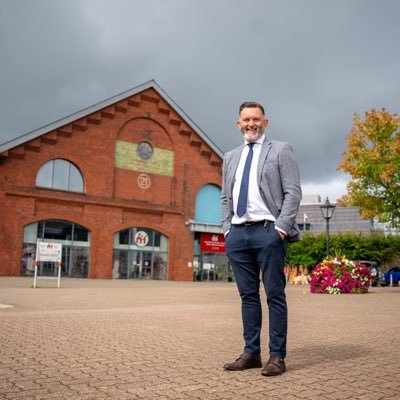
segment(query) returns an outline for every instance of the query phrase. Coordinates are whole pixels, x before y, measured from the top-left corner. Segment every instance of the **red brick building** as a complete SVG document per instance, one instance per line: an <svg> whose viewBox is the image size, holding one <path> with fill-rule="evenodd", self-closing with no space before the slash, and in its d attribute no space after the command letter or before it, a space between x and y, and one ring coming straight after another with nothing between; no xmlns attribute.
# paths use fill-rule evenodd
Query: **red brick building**
<svg viewBox="0 0 400 400"><path fill-rule="evenodd" d="M153 80L56 122L0 145L0 275L15 276L32 274L38 241L58 242L63 244L62 267L64 276L98 278L137 278L183 280L193 280L193 272L195 230L218 232L217 224L210 224L211 230L195 216L199 192L208 187L220 190L221 180L222 153L212 142L166 94ZM39 266L41 274L53 274L55 267L50 263L41 262ZM211 203L210 208L220 207Z"/></svg>

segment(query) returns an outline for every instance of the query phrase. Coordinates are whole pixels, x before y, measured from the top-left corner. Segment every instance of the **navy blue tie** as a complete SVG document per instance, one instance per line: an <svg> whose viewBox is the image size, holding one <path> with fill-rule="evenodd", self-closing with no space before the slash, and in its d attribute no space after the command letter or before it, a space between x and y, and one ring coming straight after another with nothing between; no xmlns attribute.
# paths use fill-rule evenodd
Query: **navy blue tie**
<svg viewBox="0 0 400 400"><path fill-rule="evenodd" d="M248 143L249 149L244 168L241 182L239 195L238 199L237 210L237 214L240 218L246 213L247 207L248 196L249 178L250 171L253 155L253 147L254 143Z"/></svg>

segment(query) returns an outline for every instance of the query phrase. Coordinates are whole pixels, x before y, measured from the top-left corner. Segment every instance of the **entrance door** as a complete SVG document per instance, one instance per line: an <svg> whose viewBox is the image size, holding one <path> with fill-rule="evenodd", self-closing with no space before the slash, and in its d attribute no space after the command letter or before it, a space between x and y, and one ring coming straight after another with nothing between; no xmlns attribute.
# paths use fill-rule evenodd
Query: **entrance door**
<svg viewBox="0 0 400 400"><path fill-rule="evenodd" d="M88 257L88 248L83 247L62 246L62 276L77 278L87 278L88 274L88 264L89 266Z"/></svg>
<svg viewBox="0 0 400 400"><path fill-rule="evenodd" d="M140 263L142 267L142 275L139 279L153 279L153 268L152 257L152 253L148 252L140 252Z"/></svg>
<svg viewBox="0 0 400 400"><path fill-rule="evenodd" d="M232 279L232 273L229 267L228 260L225 254L219 253L210 253L202 252L202 269L201 280L206 280L210 281L212 280L231 281Z"/></svg>
<svg viewBox="0 0 400 400"><path fill-rule="evenodd" d="M131 253L131 263L132 267L128 278L135 279L152 279L153 275L152 262L152 253L143 251L136 251Z"/></svg>

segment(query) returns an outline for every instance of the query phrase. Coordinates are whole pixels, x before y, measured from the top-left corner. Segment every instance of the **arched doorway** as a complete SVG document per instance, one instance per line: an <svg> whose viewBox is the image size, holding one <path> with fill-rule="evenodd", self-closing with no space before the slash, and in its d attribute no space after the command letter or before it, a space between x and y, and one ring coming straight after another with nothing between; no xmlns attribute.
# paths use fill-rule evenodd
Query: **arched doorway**
<svg viewBox="0 0 400 400"><path fill-rule="evenodd" d="M90 242L90 231L78 224L63 220L43 220L25 226L20 271L20 276L33 276L37 242L50 242L62 244L62 264L61 275L65 277L84 278L88 278L89 268ZM57 264L48 262L40 262L38 266L38 276L57 276Z"/></svg>
<svg viewBox="0 0 400 400"><path fill-rule="evenodd" d="M113 279L143 279L168 280L168 251L169 241L166 236L157 231L146 228L138 227L132 227L115 233L114 238L114 247L112 275Z"/></svg>

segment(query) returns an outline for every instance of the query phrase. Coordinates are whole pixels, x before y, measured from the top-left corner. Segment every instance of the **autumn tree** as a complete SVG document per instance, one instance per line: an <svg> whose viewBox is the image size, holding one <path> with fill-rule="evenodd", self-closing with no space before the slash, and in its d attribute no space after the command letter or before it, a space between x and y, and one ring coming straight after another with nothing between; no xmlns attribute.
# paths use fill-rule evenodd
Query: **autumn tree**
<svg viewBox="0 0 400 400"><path fill-rule="evenodd" d="M349 193L339 200L339 204L359 207L361 216L365 218L375 217L382 222L388 222L395 228L400 228L400 120L397 114L392 114L383 108L378 111L374 109L365 113L365 118L360 118L358 114L354 115L352 128L347 137L346 150L343 154L345 160L337 168L351 175L351 179L347 187Z"/></svg>

